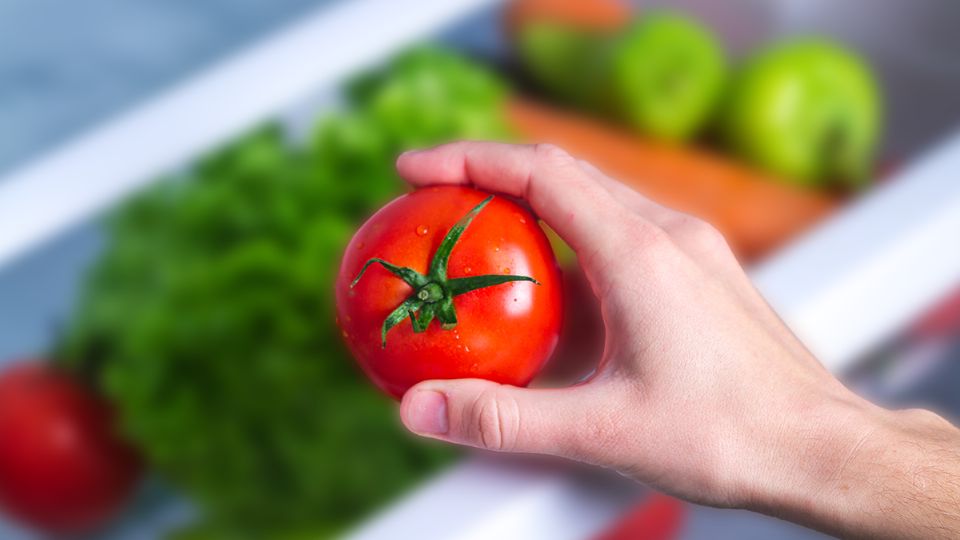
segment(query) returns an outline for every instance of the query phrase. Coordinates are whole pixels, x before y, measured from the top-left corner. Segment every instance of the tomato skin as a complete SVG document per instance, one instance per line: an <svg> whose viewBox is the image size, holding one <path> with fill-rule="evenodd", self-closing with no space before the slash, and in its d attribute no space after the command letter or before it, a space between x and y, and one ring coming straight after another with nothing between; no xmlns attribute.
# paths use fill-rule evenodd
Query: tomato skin
<svg viewBox="0 0 960 540"><path fill-rule="evenodd" d="M114 434L111 407L68 376L41 362L17 363L0 375L0 505L10 516L36 528L61 534L88 531L101 526L116 513L136 485L141 473L141 463L135 451Z"/></svg>
<svg viewBox="0 0 960 540"><path fill-rule="evenodd" d="M598 536L593 540L673 540L679 538L686 520L687 510L686 503L672 497L656 492L650 495L640 504L631 510L612 528Z"/></svg>
<svg viewBox="0 0 960 540"><path fill-rule="evenodd" d="M478 190L456 186L439 186L422 189L402 196L387 204L362 225L346 248L336 286L338 322L347 345L368 376L384 391L397 399L414 384L428 379L481 378L524 387L539 372L557 344L562 317L562 286L559 267L546 236L528 210L501 196L495 197L475 218L454 248L449 260L448 277L453 278L490 274L512 274L530 276L541 283L511 282L472 291L453 298L459 324L453 330L443 330L435 320L424 333L415 333L408 318L387 333L386 348L381 348L381 328L385 317L414 292L410 286L378 265L371 266L352 290L350 284L368 259L378 257L425 274L433 255L451 226L489 195Z"/></svg>

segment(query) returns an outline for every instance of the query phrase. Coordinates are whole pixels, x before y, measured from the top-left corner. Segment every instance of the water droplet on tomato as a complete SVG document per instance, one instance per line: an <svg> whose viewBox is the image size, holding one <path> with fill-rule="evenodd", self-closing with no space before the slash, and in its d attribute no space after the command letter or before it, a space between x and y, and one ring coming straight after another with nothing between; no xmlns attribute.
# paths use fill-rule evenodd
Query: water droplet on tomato
<svg viewBox="0 0 960 540"><path fill-rule="evenodd" d="M520 223L522 224L526 224L526 219L522 214L518 213L516 215L518 218Z"/></svg>
<svg viewBox="0 0 960 540"><path fill-rule="evenodd" d="M468 346L464 346L464 351L466 352L470 352L470 348Z"/></svg>
<svg viewBox="0 0 960 540"><path fill-rule="evenodd" d="M419 236L424 236L429 233L429 228L425 225L418 225L416 229L416 234Z"/></svg>
<svg viewBox="0 0 960 540"><path fill-rule="evenodd" d="M500 247L499 246L495 246L494 249L495 252L499 252L500 251Z"/></svg>
<svg viewBox="0 0 960 540"><path fill-rule="evenodd" d="M468 266L464 268L464 272L465 274L469 274L472 273L472 268Z"/></svg>
<svg viewBox="0 0 960 540"><path fill-rule="evenodd" d="M458 340L460 339L460 335L458 333L454 332L454 339Z"/></svg>

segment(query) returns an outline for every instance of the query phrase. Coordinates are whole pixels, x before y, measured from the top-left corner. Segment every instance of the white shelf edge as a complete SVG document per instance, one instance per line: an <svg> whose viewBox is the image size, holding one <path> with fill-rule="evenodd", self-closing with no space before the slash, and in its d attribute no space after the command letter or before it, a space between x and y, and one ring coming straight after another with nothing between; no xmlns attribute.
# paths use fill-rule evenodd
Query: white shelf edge
<svg viewBox="0 0 960 540"><path fill-rule="evenodd" d="M345 0L333 5L321 7L285 29L177 86L128 113L111 120L0 179L0 267L110 205L132 191L156 179L158 173L182 165L196 155L277 114L291 104L395 53L399 48L485 6L495 4L497 0L448 0L441 2L426 0Z"/></svg>
<svg viewBox="0 0 960 540"><path fill-rule="evenodd" d="M751 276L755 284L785 321L829 370L840 374L861 357L887 340L960 284L960 183L956 180L960 165L960 132L957 132L895 176L753 270Z"/></svg>
<svg viewBox="0 0 960 540"><path fill-rule="evenodd" d="M580 467L525 463L518 463L511 457L482 454L470 458L442 473L362 525L346 537L350 540L382 540L400 538L417 538L435 540L483 540L495 538L551 539L556 540L589 538L603 531L604 527L622 515L646 489L609 471L587 471Z"/></svg>

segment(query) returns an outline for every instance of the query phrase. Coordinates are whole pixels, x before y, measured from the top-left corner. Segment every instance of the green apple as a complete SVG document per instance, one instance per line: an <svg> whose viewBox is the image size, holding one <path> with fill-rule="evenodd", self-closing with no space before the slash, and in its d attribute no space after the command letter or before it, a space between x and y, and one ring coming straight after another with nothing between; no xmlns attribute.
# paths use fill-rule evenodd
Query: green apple
<svg viewBox="0 0 960 540"><path fill-rule="evenodd" d="M531 79L553 96L580 108L595 109L602 100L603 86L606 82L607 54L612 38L606 34L574 27L568 24L544 21L527 24L518 33L516 42L519 58Z"/></svg>
<svg viewBox="0 0 960 540"><path fill-rule="evenodd" d="M792 182L803 185L822 185L833 182L851 187L862 185L868 176L881 125L881 100L878 86L869 68L858 56L841 45L820 39L803 39L781 43L761 52L747 63L734 82L723 114L722 131L727 144L745 159Z"/></svg>
<svg viewBox="0 0 960 540"><path fill-rule="evenodd" d="M610 76L614 94L614 109L619 117L639 131L660 139L671 140L685 140L699 132L711 118L722 92L727 76L726 60L723 50L709 31L694 20L671 12L651 12L646 14L622 34L612 48Z"/></svg>
<svg viewBox="0 0 960 540"><path fill-rule="evenodd" d="M556 97L582 108L609 116L655 138L674 140L688 139L702 129L715 110L727 75L726 61L722 49L706 29L691 19L669 12L649 12L620 32L611 34L575 28L569 25L548 22L529 24L519 32L517 43L520 60L532 78Z"/></svg>

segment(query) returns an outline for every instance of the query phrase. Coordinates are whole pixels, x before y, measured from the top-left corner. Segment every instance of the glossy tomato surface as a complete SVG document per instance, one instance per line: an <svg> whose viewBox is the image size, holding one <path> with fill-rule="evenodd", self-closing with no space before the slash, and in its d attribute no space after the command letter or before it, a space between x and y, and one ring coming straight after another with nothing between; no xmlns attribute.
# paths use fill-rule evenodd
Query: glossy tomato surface
<svg viewBox="0 0 960 540"><path fill-rule="evenodd" d="M429 379L482 378L513 385L527 385L545 363L557 343L562 317L562 287L559 269L546 236L530 212L504 197L496 195L473 220L449 255L448 276L454 278L491 274L511 274L533 277L540 285L526 281L506 283L467 292L453 298L458 323L454 329L444 330L435 319L424 333L415 333L409 318L387 332L386 347L381 347L381 329L384 319L414 292L409 285L379 265L372 265L352 289L350 285L368 259L375 257L426 274L433 255L452 226L490 194L464 187L445 186L425 188L399 197L381 209L360 228L346 248L336 286L338 323L349 348L370 378L382 389L398 399L413 384Z"/></svg>
<svg viewBox="0 0 960 540"><path fill-rule="evenodd" d="M112 411L106 403L68 376L45 364L31 362L16 365L0 374L0 502L3 512L26 524L49 532L68 533L87 531L103 525L116 513L135 487L141 471L140 461L135 451L115 435Z"/></svg>

